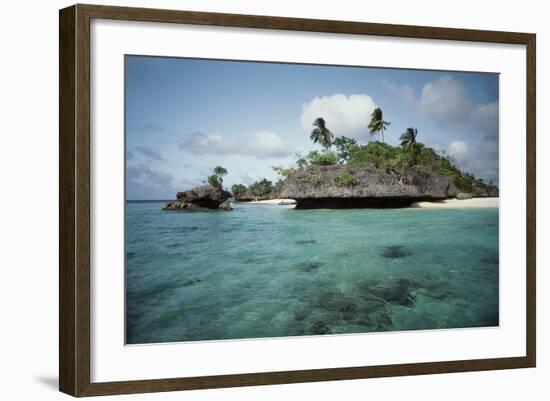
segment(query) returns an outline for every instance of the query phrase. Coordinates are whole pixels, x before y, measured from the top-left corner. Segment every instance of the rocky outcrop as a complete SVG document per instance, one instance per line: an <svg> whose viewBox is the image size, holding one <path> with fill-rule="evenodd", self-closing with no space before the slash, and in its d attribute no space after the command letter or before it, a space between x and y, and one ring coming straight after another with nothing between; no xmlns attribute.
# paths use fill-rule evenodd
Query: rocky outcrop
<svg viewBox="0 0 550 401"><path fill-rule="evenodd" d="M498 197L499 195L498 187L494 185L486 185L482 186L478 185L473 186L472 195L474 197Z"/></svg>
<svg viewBox="0 0 550 401"><path fill-rule="evenodd" d="M363 207L408 207L414 202L426 200L439 200L456 197L459 192L451 178L442 174L425 172L412 168L404 175L382 171L374 167L366 166L311 166L307 168L298 170L288 177L283 186L280 196L284 198L291 198L297 201L297 208L340 208Z"/></svg>
<svg viewBox="0 0 550 401"><path fill-rule="evenodd" d="M205 185L197 187L182 192L178 192L176 196L177 200L166 203L162 209L168 211L199 211L222 210L232 210L229 200L232 196L230 192L224 190L220 187L213 187L209 185Z"/></svg>
<svg viewBox="0 0 550 401"><path fill-rule="evenodd" d="M461 200L472 199L472 194L468 193L465 193L461 192L456 195L456 199Z"/></svg>

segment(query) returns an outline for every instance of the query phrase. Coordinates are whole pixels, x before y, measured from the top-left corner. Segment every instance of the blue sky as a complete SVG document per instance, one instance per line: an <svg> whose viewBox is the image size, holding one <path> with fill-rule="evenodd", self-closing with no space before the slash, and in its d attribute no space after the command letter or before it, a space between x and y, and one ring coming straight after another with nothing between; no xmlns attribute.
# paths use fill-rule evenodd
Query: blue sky
<svg viewBox="0 0 550 401"><path fill-rule="evenodd" d="M385 134L385 141L396 146L400 135L408 127L417 127L419 141L453 155L460 167L482 178L498 183L498 110L499 88L498 74L290 64L130 56L125 57L126 122L126 179L127 199L173 199L176 192L203 183L215 165L223 165L229 172L223 183L228 187L236 183L248 184L265 177L274 181L278 179L271 166L293 166L296 152L306 153L320 147L309 140L314 118L324 117L328 126L336 136L354 137L361 143L379 139L368 136L367 126L370 114L375 107L381 107L385 117L391 124Z"/></svg>

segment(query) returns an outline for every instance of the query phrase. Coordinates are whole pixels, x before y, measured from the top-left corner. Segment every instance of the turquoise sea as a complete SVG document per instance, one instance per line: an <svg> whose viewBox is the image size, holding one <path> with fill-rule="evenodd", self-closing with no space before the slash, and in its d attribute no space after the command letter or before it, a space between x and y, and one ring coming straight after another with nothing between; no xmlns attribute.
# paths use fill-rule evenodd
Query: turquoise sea
<svg viewBox="0 0 550 401"><path fill-rule="evenodd" d="M126 337L129 344L390 331L497 326L499 321L498 209L412 209L294 210L284 206L235 204L232 212L206 212L184 213L159 211L163 202L126 202Z"/></svg>

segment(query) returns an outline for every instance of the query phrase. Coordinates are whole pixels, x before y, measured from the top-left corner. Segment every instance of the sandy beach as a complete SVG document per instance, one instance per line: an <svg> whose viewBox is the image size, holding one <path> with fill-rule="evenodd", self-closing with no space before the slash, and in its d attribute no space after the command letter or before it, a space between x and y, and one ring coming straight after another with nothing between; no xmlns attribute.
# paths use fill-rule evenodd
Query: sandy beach
<svg viewBox="0 0 550 401"><path fill-rule="evenodd" d="M477 198L461 200L455 199L449 199L440 201L428 202L416 202L412 204L412 207L421 208L499 208L499 198L493 197L491 198Z"/></svg>
<svg viewBox="0 0 550 401"><path fill-rule="evenodd" d="M477 198L461 200L455 199L449 199L440 201L426 202L415 202L410 206L414 208L499 208L499 198L493 197L491 198ZM280 205L282 201L287 206L293 206L295 202L293 199L273 199L269 200L255 201L245 202L251 204Z"/></svg>
<svg viewBox="0 0 550 401"><path fill-rule="evenodd" d="M276 205L280 205L282 201L284 205L293 205L297 202L296 201L292 199L269 199L271 200L253 201L247 202L245 203L256 204Z"/></svg>

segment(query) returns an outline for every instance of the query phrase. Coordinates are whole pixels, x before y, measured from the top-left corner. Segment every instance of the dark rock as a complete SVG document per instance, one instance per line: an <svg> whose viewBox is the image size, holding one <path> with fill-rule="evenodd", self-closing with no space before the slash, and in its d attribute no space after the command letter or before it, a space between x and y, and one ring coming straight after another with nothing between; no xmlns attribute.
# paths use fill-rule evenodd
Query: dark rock
<svg viewBox="0 0 550 401"><path fill-rule="evenodd" d="M298 240L294 242L298 245L300 245L314 244L318 241L314 240Z"/></svg>
<svg viewBox="0 0 550 401"><path fill-rule="evenodd" d="M393 245L391 246L387 246L382 254L383 257L393 259L400 258L412 255L412 252L405 249L404 250L402 245Z"/></svg>
<svg viewBox="0 0 550 401"><path fill-rule="evenodd" d="M392 285L388 287L383 287L378 289L378 295L382 298L388 302L404 306L410 306L414 304L416 300L416 296L412 292L412 284L409 280L405 279L399 279Z"/></svg>
<svg viewBox="0 0 550 401"><path fill-rule="evenodd" d="M297 170L286 179L280 195L283 198L289 198L297 201L296 209L311 208L397 207L408 207L414 202L424 200L440 200L455 196L459 193L451 177L436 173L426 173L412 167L405 176L392 172L388 173L371 166L357 166L335 165L333 166L311 166ZM357 183L351 186L340 186L336 184L335 178L342 173L352 173ZM317 177L316 181L310 180L311 176Z"/></svg>
<svg viewBox="0 0 550 401"><path fill-rule="evenodd" d="M228 199L232 196L229 192L224 190L220 187L214 187L210 185L204 185L198 187L192 188L186 191L177 193L176 198L181 201L197 203L201 201L217 201L221 203Z"/></svg>
<svg viewBox="0 0 550 401"><path fill-rule="evenodd" d="M353 320L356 314L356 312L357 308L355 304L351 302L345 302L344 304L339 307L338 312L342 313L342 318L345 320Z"/></svg>
<svg viewBox="0 0 550 401"><path fill-rule="evenodd" d="M472 191L473 197L497 197L499 196L499 192L498 188L494 185L490 184L477 184L473 186Z"/></svg>
<svg viewBox="0 0 550 401"><path fill-rule="evenodd" d="M323 265L322 264L322 263L314 261L308 261L306 262L301 262L297 264L300 270L307 272L310 272L316 270Z"/></svg>
<svg viewBox="0 0 550 401"><path fill-rule="evenodd" d="M183 192L178 192L176 196L178 200L167 202L161 210L172 211L198 211L221 210L232 210L231 206L228 200L232 195L220 187L215 187L208 185L196 187Z"/></svg>
<svg viewBox="0 0 550 401"><path fill-rule="evenodd" d="M312 333L317 335L328 334L330 333L330 330L324 321L317 321L313 324L312 329Z"/></svg>
<svg viewBox="0 0 550 401"><path fill-rule="evenodd" d="M185 281L180 285L183 287L187 287L197 283L199 283L202 281L199 279L190 279L186 281Z"/></svg>
<svg viewBox="0 0 550 401"><path fill-rule="evenodd" d="M360 283L359 288L364 298L373 302L377 299L381 299L392 304L404 306L410 306L414 304L416 300L416 290L417 284L411 280L405 279L391 279L379 284L375 284L368 282Z"/></svg>
<svg viewBox="0 0 550 401"><path fill-rule="evenodd" d="M303 321L309 314L308 310L304 309L299 309L301 310L297 310L294 314L294 319L298 321Z"/></svg>

